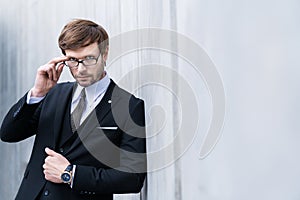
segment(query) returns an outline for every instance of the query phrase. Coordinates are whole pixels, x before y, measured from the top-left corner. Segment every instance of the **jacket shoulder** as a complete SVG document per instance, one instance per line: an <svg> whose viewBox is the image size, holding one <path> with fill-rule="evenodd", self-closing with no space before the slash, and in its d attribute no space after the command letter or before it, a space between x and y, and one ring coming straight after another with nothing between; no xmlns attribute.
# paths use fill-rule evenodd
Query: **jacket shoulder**
<svg viewBox="0 0 300 200"><path fill-rule="evenodd" d="M70 89L75 86L74 85L75 82L62 82L57 84L48 92L47 96L48 95L52 95L50 94L56 93L61 91L65 91L65 89Z"/></svg>
<svg viewBox="0 0 300 200"><path fill-rule="evenodd" d="M113 93L114 96L114 94L117 95L121 100L126 101L130 100L129 101L129 102L131 105L134 104L144 103L144 101L140 98L137 97L133 94L122 88L117 85L115 85Z"/></svg>

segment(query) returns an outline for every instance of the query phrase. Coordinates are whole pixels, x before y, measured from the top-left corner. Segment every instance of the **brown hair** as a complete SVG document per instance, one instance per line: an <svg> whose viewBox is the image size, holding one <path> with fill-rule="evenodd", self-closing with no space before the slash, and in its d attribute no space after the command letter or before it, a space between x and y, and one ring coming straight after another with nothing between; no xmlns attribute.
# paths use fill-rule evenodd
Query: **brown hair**
<svg viewBox="0 0 300 200"><path fill-rule="evenodd" d="M97 42L101 54L105 54L107 50L107 48L109 44L108 35L104 28L97 24L91 21L82 19L75 19L65 25L59 37L58 42L60 48L63 54L65 55L65 50L75 50L79 48L87 46L93 43Z"/></svg>

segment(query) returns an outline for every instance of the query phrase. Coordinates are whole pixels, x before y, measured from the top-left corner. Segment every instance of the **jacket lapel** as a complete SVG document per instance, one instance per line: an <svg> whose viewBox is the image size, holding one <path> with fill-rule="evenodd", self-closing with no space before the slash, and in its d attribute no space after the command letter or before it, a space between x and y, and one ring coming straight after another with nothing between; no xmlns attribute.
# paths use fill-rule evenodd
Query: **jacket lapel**
<svg viewBox="0 0 300 200"><path fill-rule="evenodd" d="M116 98L118 97L114 91L115 91L116 84L111 80L111 82L107 90L107 91L100 102L95 109L98 121L101 122L103 119L108 113L110 111L113 104L112 103L113 100L114 102L119 99Z"/></svg>
<svg viewBox="0 0 300 200"><path fill-rule="evenodd" d="M67 112L70 105L70 100L72 97L73 90L75 83L70 83L62 86L61 89L58 94L57 97L56 102L57 100L55 115L54 121L55 120L53 131L54 129L54 148L56 148L59 143L60 135L62 127L62 124L64 121L65 112Z"/></svg>

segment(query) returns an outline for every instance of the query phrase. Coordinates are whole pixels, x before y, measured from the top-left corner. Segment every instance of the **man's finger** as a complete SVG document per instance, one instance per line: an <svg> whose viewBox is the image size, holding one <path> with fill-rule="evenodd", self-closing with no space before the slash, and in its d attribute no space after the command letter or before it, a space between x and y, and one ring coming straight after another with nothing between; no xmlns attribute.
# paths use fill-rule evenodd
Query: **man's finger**
<svg viewBox="0 0 300 200"><path fill-rule="evenodd" d="M65 63L61 63L61 65L60 63L57 69L57 82L58 80L59 79L65 65L63 64Z"/></svg>
<svg viewBox="0 0 300 200"><path fill-rule="evenodd" d="M58 80L57 75L57 70L56 72L55 65L52 69L51 67L53 76L53 81L57 82L56 81Z"/></svg>
<svg viewBox="0 0 300 200"><path fill-rule="evenodd" d="M65 61L69 59L69 57L65 56L60 56L62 57L58 57L54 58L47 63L51 64L55 64L56 65L58 63Z"/></svg>
<svg viewBox="0 0 300 200"><path fill-rule="evenodd" d="M54 156L59 155L59 154L47 147L46 146L45 151L49 156Z"/></svg>
<svg viewBox="0 0 300 200"><path fill-rule="evenodd" d="M50 68L46 70L46 72L48 76L49 79L52 80L53 80L53 72L51 68Z"/></svg>

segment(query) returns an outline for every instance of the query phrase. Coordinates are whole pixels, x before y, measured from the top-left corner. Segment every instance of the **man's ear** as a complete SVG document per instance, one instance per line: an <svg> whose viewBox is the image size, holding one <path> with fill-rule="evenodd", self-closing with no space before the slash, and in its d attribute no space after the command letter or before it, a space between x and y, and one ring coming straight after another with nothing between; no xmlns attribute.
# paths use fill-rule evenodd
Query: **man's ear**
<svg viewBox="0 0 300 200"><path fill-rule="evenodd" d="M103 54L102 58L105 63L106 61L108 56L109 46L107 46L104 53Z"/></svg>

